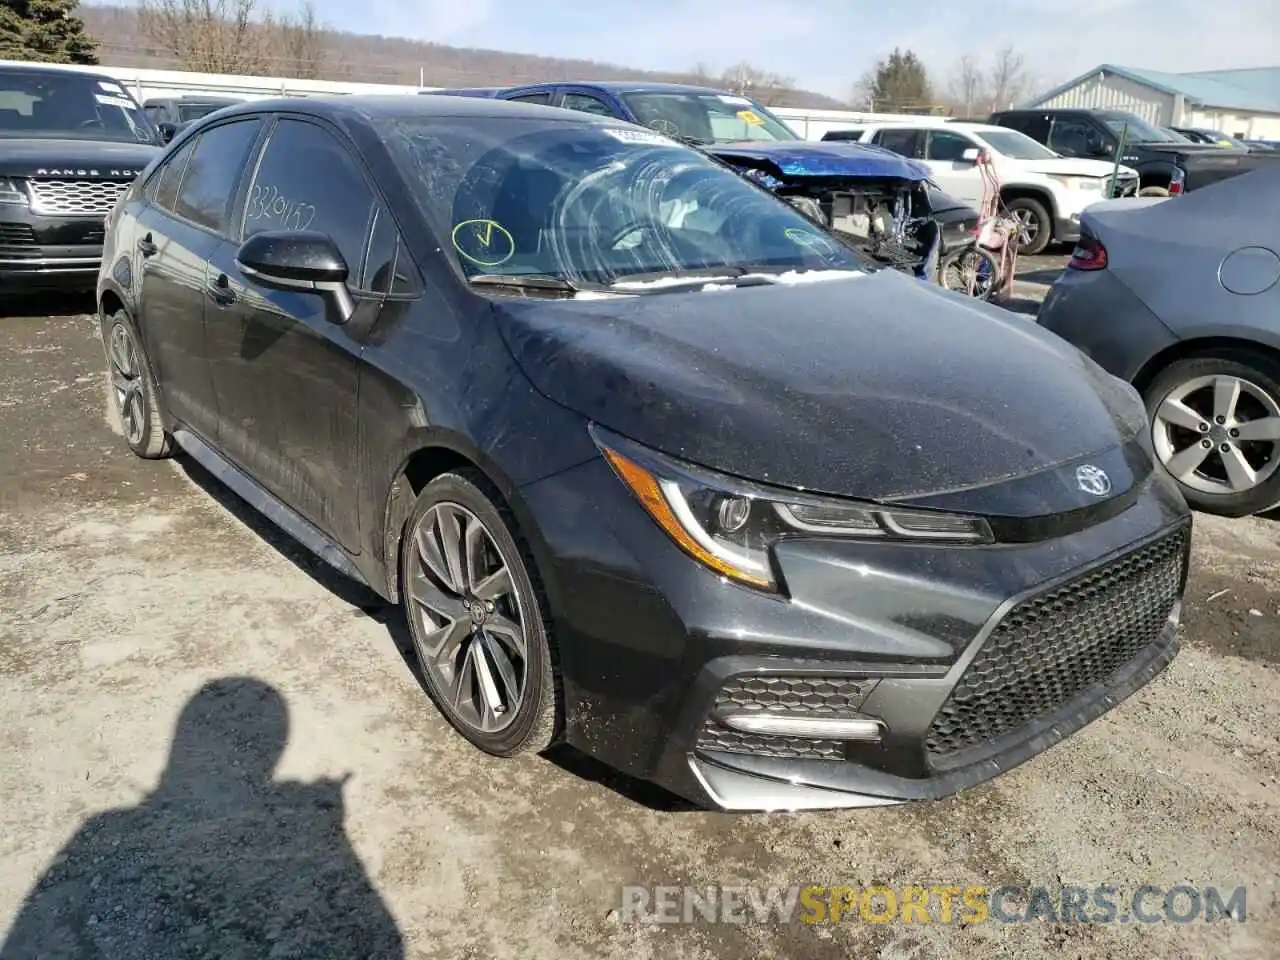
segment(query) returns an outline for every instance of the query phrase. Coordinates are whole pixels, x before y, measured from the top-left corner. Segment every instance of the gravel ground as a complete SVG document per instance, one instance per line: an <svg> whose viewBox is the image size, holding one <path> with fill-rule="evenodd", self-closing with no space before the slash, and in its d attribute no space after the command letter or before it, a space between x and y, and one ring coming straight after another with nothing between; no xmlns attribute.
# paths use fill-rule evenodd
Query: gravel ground
<svg viewBox="0 0 1280 960"><path fill-rule="evenodd" d="M92 322L70 306L60 316L0 318L0 934L3 960L33 956L18 940L52 957L387 957L564 960L576 958L1021 958L1259 958L1280 956L1280 553L1274 521L1198 518L1182 651L1165 675L1076 736L997 781L940 803L829 814L731 816L687 809L660 791L624 780L573 754L502 762L486 758L452 734L421 692L406 662L401 620L317 565L191 464L142 462L129 455L108 412L101 351ZM1064 885L1247 887L1247 922L1130 924L984 923L700 924L671 926L622 922L616 911L622 884Z"/></svg>

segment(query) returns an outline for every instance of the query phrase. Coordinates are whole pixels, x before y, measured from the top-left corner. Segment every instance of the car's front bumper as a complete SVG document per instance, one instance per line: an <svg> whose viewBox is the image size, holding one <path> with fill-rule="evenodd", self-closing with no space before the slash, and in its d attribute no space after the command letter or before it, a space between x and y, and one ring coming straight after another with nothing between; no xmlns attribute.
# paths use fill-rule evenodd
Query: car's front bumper
<svg viewBox="0 0 1280 960"><path fill-rule="evenodd" d="M105 226L103 216L52 217L42 216L16 206L0 206L0 282L7 287L48 287L93 289L102 258Z"/></svg>
<svg viewBox="0 0 1280 960"><path fill-rule="evenodd" d="M631 775L654 781L704 806L732 810L857 807L943 797L1009 770L1086 724L1156 675L1174 657L1176 626L1189 546L1189 519L1181 496L1160 474L1148 479L1127 508L1102 522L1050 540L985 547L794 539L776 548L787 592L777 597L728 583L683 555L641 510L602 462L577 468L526 489L526 501L546 541L546 566L566 698L569 742ZM752 713L872 717L883 725L878 742L745 734L722 721Z"/></svg>

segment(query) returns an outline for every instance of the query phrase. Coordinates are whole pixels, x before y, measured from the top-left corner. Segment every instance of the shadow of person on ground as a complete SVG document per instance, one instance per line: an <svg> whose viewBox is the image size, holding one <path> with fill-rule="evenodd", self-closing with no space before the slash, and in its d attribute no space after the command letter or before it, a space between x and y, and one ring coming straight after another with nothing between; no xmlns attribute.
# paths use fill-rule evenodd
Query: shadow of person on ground
<svg viewBox="0 0 1280 960"><path fill-rule="evenodd" d="M344 832L343 781L287 782L273 779L274 770L288 740L287 703L272 686L250 678L224 678L208 683L189 700L177 724L168 764L156 789L136 807L107 811L86 821L28 895L0 953L2 960L45 958L204 958L401 958L405 949L395 922L365 873Z"/></svg>

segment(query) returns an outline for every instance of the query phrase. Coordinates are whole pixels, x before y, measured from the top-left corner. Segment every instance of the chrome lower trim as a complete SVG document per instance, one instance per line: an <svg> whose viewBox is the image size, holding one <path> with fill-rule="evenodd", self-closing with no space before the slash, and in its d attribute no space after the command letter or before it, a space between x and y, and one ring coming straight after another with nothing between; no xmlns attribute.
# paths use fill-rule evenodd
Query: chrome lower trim
<svg viewBox="0 0 1280 960"><path fill-rule="evenodd" d="M839 740L879 741L883 734L883 723L871 717L843 718L798 714L750 712L717 715L717 720L725 726L743 732L764 735Z"/></svg>
<svg viewBox="0 0 1280 960"><path fill-rule="evenodd" d="M0 266L18 266L59 268L78 267L86 269L97 269L101 263L101 257L78 257L74 258L0 258Z"/></svg>
<svg viewBox="0 0 1280 960"><path fill-rule="evenodd" d="M690 756L689 764L693 775L712 803L721 810L736 812L790 812L810 810L847 809L900 805L903 800L831 790L799 783L760 777L739 772Z"/></svg>

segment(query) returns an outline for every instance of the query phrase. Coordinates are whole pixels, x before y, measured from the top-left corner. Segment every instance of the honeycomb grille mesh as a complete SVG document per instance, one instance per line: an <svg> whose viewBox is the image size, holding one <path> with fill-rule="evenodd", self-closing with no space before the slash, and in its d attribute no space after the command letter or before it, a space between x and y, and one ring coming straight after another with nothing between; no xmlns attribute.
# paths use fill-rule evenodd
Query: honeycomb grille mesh
<svg viewBox="0 0 1280 960"><path fill-rule="evenodd" d="M732 713L786 713L804 716L845 717L855 714L875 684L874 680L824 676L779 675L775 676L743 676L728 681L718 692L711 714L704 723L696 745L697 749L788 759L843 759L844 743L835 740L756 734L729 729L714 719L715 714Z"/></svg>
<svg viewBox="0 0 1280 960"><path fill-rule="evenodd" d="M105 180L84 180L49 178L32 178L29 182L32 194L32 211L37 214L54 215L107 215L128 186L128 182Z"/></svg>
<svg viewBox="0 0 1280 960"><path fill-rule="evenodd" d="M925 753L931 763L944 762L955 753L993 741L1044 715L1053 712L1094 683L1106 679L1157 640L1180 594L1188 534L1184 529L1013 608L991 634L934 719L925 740Z"/></svg>
<svg viewBox="0 0 1280 960"><path fill-rule="evenodd" d="M832 740L764 735L734 731L709 719L700 734L696 749L787 759L815 759L838 760L844 757L842 742Z"/></svg>

